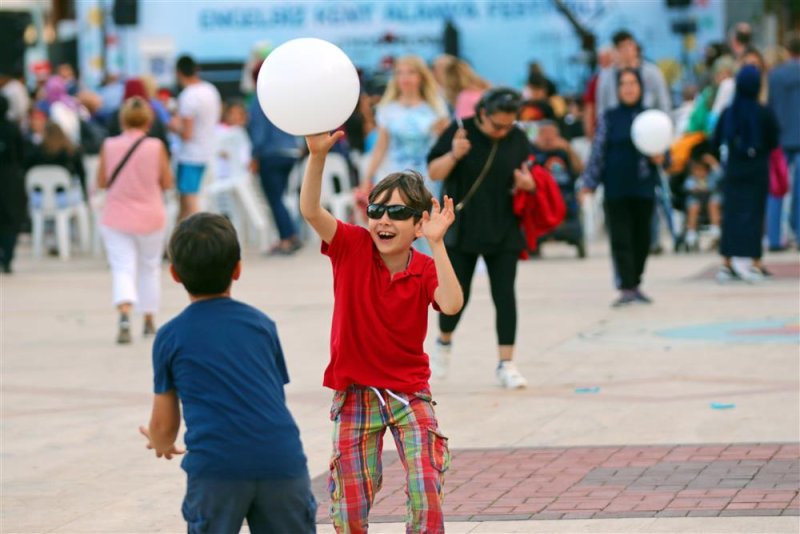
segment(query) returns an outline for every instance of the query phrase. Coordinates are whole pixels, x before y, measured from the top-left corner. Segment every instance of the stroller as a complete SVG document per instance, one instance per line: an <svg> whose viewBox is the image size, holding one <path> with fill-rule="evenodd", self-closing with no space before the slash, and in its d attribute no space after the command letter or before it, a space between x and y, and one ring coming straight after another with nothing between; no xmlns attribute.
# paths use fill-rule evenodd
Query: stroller
<svg viewBox="0 0 800 534"><path fill-rule="evenodd" d="M556 241L565 242L576 247L578 258L586 258L586 249L581 216L581 210L576 189L577 176L572 170L567 152L560 149L547 151L541 150L533 145L536 162L548 170L558 185L566 207L566 214L563 222L553 231L540 238L540 243L547 241Z"/></svg>

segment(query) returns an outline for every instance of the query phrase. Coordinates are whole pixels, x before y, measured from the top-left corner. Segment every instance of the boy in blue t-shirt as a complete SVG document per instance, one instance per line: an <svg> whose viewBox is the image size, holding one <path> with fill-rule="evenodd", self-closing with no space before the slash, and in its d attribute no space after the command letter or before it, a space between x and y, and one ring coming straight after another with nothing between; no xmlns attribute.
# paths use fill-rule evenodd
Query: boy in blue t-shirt
<svg viewBox="0 0 800 534"><path fill-rule="evenodd" d="M228 220L216 214L198 213L181 222L168 243L172 278L185 286L192 304L158 331L153 347L154 401L149 428L139 427L160 459L186 453L181 465L189 477L182 511L190 532L239 532L245 518L253 534L268 532L314 533L316 508L298 428L286 405L283 386L290 381L274 322L261 312L230 297L232 284L241 274L240 250L235 230ZM179 398L186 426L186 452L175 445L181 418Z"/></svg>

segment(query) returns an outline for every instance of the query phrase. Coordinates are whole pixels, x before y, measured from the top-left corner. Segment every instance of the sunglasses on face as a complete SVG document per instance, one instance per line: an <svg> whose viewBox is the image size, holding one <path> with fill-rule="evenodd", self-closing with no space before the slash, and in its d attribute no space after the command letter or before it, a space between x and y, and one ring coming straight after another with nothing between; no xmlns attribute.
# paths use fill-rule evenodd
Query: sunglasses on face
<svg viewBox="0 0 800 534"><path fill-rule="evenodd" d="M491 119L491 118L487 113L484 117L493 130L499 133L503 132L507 132L511 130L516 125L516 121L509 124L500 124Z"/></svg>
<svg viewBox="0 0 800 534"><path fill-rule="evenodd" d="M381 219L386 212L390 219L399 221L406 220L414 216L419 217L421 213L407 206L403 205L370 204L367 208L367 216L371 219Z"/></svg>

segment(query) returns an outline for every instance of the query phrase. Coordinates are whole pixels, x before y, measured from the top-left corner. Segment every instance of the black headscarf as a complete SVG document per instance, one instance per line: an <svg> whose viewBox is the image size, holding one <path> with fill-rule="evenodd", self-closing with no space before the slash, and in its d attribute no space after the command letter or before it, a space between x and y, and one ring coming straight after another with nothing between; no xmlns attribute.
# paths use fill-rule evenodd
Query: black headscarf
<svg viewBox="0 0 800 534"><path fill-rule="evenodd" d="M762 146L760 116L758 98L761 85L761 73L754 65L746 65L741 68L736 77L736 87L734 99L727 112L723 126L723 138L731 150L747 154L752 156Z"/></svg>

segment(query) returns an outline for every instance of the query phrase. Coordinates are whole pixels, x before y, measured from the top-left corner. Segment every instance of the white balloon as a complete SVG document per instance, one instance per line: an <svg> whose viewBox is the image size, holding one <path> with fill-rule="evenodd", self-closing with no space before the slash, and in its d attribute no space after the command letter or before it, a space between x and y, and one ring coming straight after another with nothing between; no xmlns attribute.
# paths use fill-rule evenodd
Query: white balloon
<svg viewBox="0 0 800 534"><path fill-rule="evenodd" d="M672 121L668 114L660 110L652 109L643 112L636 116L632 124L631 133L632 140L637 149L644 154L650 156L664 154L667 150L672 142L673 136L673 126Z"/></svg>
<svg viewBox="0 0 800 534"><path fill-rule="evenodd" d="M307 135L323 133L336 129L344 123L354 111L359 97L360 87L357 71L347 55L336 46L324 40L313 38L300 38L286 42L272 51L263 63L258 74L256 90L260 106L273 124L282 130L293 135Z"/></svg>

